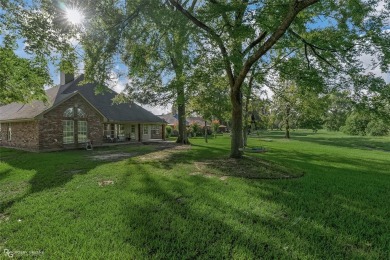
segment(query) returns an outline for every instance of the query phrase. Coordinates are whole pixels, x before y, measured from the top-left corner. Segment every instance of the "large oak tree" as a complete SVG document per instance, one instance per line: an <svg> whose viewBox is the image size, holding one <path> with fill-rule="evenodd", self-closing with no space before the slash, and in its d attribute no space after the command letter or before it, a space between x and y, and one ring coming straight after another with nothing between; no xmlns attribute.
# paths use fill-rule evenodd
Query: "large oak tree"
<svg viewBox="0 0 390 260"><path fill-rule="evenodd" d="M309 86L316 82L320 85L331 84L336 85L347 80L353 80L354 76L362 72L361 63L358 57L363 52L371 53L376 52L383 69L388 69L388 62L390 55L386 41L389 39L389 35L383 32L385 25L385 19L389 9L389 4L382 1L365 1L347 0L343 1L307 0L287 0L265 1L233 0L187 1L169 0L170 4L204 33L198 35L209 45L210 49L217 48L220 59L224 64L225 75L230 87L230 98L232 105L232 126L231 157L238 158L242 156L242 119L243 115L242 102L242 87L253 65L259 61L265 73L277 71L287 77L291 77L303 86ZM329 77L335 81L330 82ZM268 69L275 66L274 70Z"/></svg>

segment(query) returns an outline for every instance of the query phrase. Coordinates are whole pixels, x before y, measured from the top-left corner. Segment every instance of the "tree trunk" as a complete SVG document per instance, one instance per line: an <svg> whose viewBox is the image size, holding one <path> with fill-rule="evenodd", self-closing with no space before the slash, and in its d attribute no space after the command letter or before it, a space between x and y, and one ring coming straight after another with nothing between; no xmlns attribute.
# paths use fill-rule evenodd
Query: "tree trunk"
<svg viewBox="0 0 390 260"><path fill-rule="evenodd" d="M183 64L179 63L182 59L177 59L176 60L174 56L171 56L171 60L175 73L177 88L177 95L176 99L178 107L178 137L176 141L176 143L186 144L190 144L190 143L187 136L186 126L185 103L185 83L183 79ZM177 53L178 56L181 57L181 53Z"/></svg>
<svg viewBox="0 0 390 260"><path fill-rule="evenodd" d="M243 139L243 144L245 148L247 145L247 139L249 127L248 124L249 108L249 104L251 96L253 80L254 80L253 74L251 74L249 81L248 88L245 95L245 108L243 118L244 116L244 120ZM252 125L252 121L251 119L251 123Z"/></svg>
<svg viewBox="0 0 390 260"><path fill-rule="evenodd" d="M285 125L286 123L285 130L285 137L288 139L290 139L290 131L289 133L290 128L289 124L290 110L290 106L291 105L287 104L286 108L286 112Z"/></svg>
<svg viewBox="0 0 390 260"><path fill-rule="evenodd" d="M242 110L242 102L241 92L240 88L236 89L231 89L230 98L231 96L232 110L232 125L231 134L232 132L231 141L231 150L230 157L233 158L242 158L243 141L242 130L242 115L243 117Z"/></svg>
<svg viewBox="0 0 390 260"><path fill-rule="evenodd" d="M185 84L181 84L178 88L177 96L178 110L178 137L176 141L176 143L186 144L190 144L190 143L187 136L186 129L186 125L185 106L184 85Z"/></svg>
<svg viewBox="0 0 390 260"><path fill-rule="evenodd" d="M204 131L205 137L205 142L208 143L208 140L207 131L208 133L207 128L207 121L205 121Z"/></svg>

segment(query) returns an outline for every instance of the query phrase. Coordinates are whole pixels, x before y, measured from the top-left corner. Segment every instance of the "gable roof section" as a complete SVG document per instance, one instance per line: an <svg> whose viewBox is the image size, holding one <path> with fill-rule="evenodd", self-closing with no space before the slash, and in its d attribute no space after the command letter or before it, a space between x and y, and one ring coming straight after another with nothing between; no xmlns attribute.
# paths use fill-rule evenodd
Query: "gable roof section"
<svg viewBox="0 0 390 260"><path fill-rule="evenodd" d="M47 90L48 101L46 104L40 101L35 101L29 104L13 103L0 107L0 121L30 120L50 109L55 107L72 96L78 93L81 95L105 117L110 121L149 123L165 123L162 119L132 102L117 104L112 104L112 100L118 93L108 89L102 94L95 95L95 90L96 84L92 83L81 85L81 82L84 78L83 74L70 83L52 88Z"/></svg>
<svg viewBox="0 0 390 260"><path fill-rule="evenodd" d="M47 109L53 106L59 91L60 87L59 86L46 90L46 96L47 94L48 101L45 103L41 101L34 101L28 104L17 103L13 103L5 105L0 107L0 121L9 120L27 120L35 118L36 116L40 114Z"/></svg>

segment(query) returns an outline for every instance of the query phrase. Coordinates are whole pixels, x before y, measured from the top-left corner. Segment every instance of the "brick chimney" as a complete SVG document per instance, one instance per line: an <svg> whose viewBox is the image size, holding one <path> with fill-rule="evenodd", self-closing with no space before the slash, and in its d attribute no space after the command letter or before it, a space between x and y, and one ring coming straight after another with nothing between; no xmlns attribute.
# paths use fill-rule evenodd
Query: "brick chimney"
<svg viewBox="0 0 390 260"><path fill-rule="evenodd" d="M62 72L60 72L60 85L63 85L68 83L74 81L74 73L70 73L70 74Z"/></svg>

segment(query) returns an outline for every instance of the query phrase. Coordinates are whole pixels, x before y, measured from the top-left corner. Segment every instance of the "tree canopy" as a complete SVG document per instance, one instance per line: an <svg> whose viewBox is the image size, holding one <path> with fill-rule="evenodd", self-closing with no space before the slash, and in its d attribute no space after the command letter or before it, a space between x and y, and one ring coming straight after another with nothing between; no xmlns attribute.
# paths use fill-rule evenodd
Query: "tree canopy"
<svg viewBox="0 0 390 260"><path fill-rule="evenodd" d="M40 57L48 59L54 48L64 60L75 60L75 49L66 42L66 37L75 37L83 47L82 57L85 65L86 79L105 83L117 62L125 64L129 67L128 75L137 79L145 86L144 93L170 93L157 86L174 86L189 86L195 76L199 82L199 86L215 87L210 84L210 77L220 77L227 84L219 84L219 79L212 80L229 91L232 127L231 157L240 158L242 154L243 138L243 89L249 82L250 71L255 67L261 85L280 80L290 80L303 89L312 90L316 93L327 93L348 90L355 104L375 110L388 106L388 85L375 75L368 73L361 58L363 54L373 58L374 65L388 73L390 64L389 31L390 2L381 0L277 0L273 1L223 0L195 1L161 0L125 1L121 0L99 1L52 1L42 0L33 2L19 0L1 1L3 18L8 34L15 33L28 40L30 50ZM71 27L63 22L64 11L69 7L77 8L85 13L85 23L78 27ZM209 77L196 75L198 56L203 60L200 75L209 73ZM175 64L181 64L175 71Z"/></svg>

